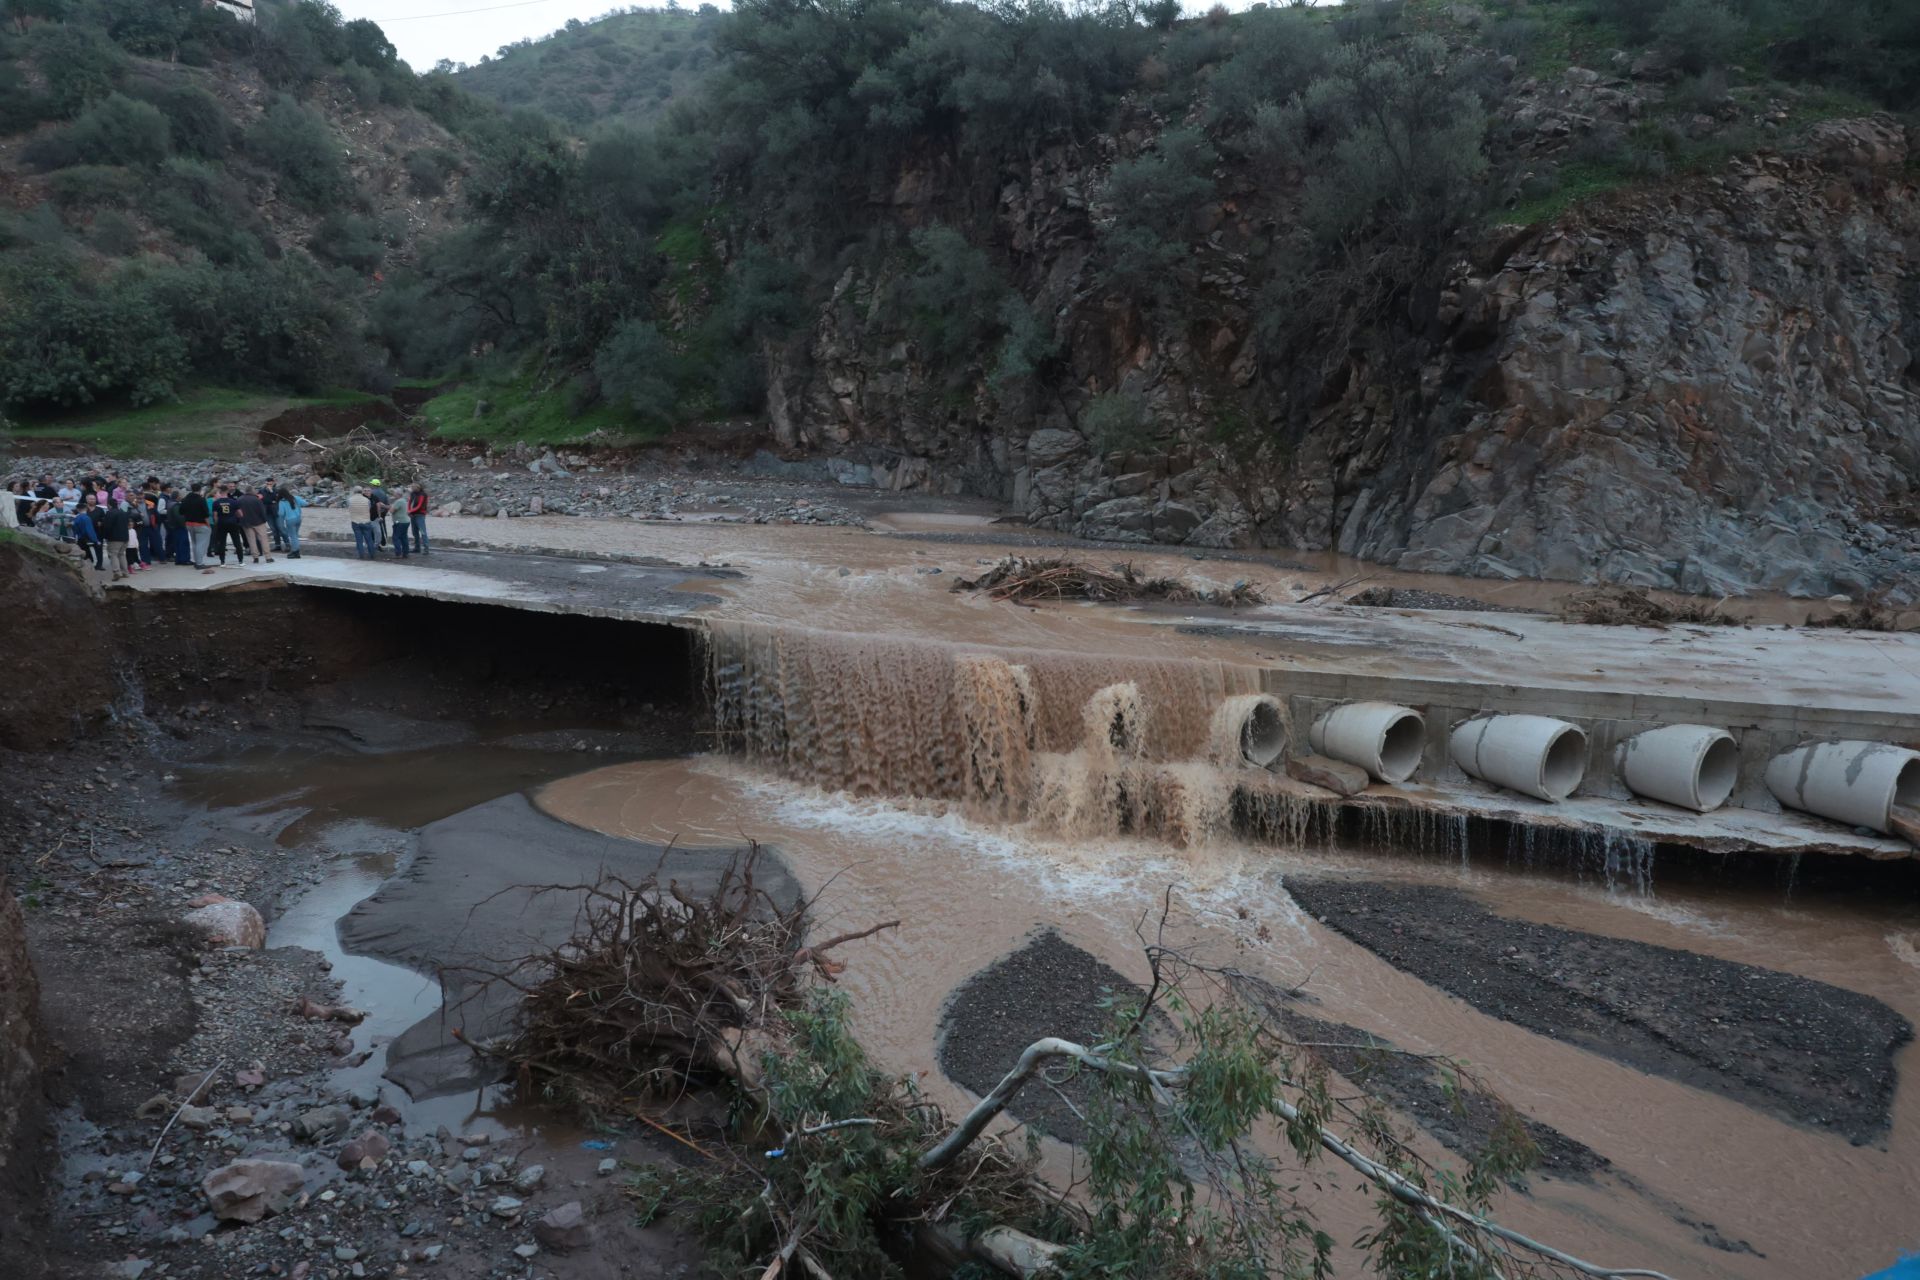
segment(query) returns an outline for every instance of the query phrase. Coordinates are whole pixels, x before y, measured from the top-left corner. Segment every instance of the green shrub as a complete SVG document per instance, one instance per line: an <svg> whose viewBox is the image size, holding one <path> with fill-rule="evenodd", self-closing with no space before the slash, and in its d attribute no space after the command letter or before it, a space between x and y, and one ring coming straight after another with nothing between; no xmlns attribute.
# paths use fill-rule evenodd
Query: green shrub
<svg viewBox="0 0 1920 1280"><path fill-rule="evenodd" d="M225 168L175 157L163 165L143 205L143 212L155 223L218 264L230 264L259 257L264 229L243 188Z"/></svg>
<svg viewBox="0 0 1920 1280"><path fill-rule="evenodd" d="M373 71L357 62L350 62L341 69L342 79L352 93L356 102L364 108L379 105L382 100L382 83L380 77Z"/></svg>
<svg viewBox="0 0 1920 1280"><path fill-rule="evenodd" d="M64 209L127 208L138 201L147 185L141 175L122 167L90 165L77 165L54 172L49 181L50 193L54 202Z"/></svg>
<svg viewBox="0 0 1920 1280"><path fill-rule="evenodd" d="M458 157L443 148L428 147L410 151L405 157L404 166L408 175L410 188L417 195L436 196L444 193L447 178L459 165Z"/></svg>
<svg viewBox="0 0 1920 1280"><path fill-rule="evenodd" d="M87 240L96 250L109 257L127 257L137 253L141 246L141 236L138 228L126 215L116 210L107 209L97 213L88 229Z"/></svg>
<svg viewBox="0 0 1920 1280"><path fill-rule="evenodd" d="M247 132L247 151L277 175L280 192L295 203L316 211L339 199L348 187L348 178L341 156L341 143L322 115L288 97L280 96Z"/></svg>
<svg viewBox="0 0 1920 1280"><path fill-rule="evenodd" d="M75 23L44 23L33 27L25 44L49 86L47 100L51 115L67 118L78 116L87 106L110 95L129 62L126 55L99 28Z"/></svg>
<svg viewBox="0 0 1920 1280"><path fill-rule="evenodd" d="M387 247L382 229L370 219L357 215L335 213L321 223L308 243L308 249L321 259L353 270L365 276L377 271L384 261Z"/></svg>
<svg viewBox="0 0 1920 1280"><path fill-rule="evenodd" d="M677 387L678 359L668 343L651 322L632 318L618 326L594 355L593 370L603 396L611 403L631 408L644 422L663 423L671 421L680 400Z"/></svg>
<svg viewBox="0 0 1920 1280"><path fill-rule="evenodd" d="M905 293L909 308L909 327L924 355L937 366L958 367L978 357L997 333L1000 324L999 303L1008 290L986 253L971 245L960 232L942 223L914 230L909 239L921 262L906 282Z"/></svg>
<svg viewBox="0 0 1920 1280"><path fill-rule="evenodd" d="M0 63L0 133L12 134L25 131L37 124L49 114L52 108L48 100L35 91L21 68L11 63Z"/></svg>
<svg viewBox="0 0 1920 1280"><path fill-rule="evenodd" d="M22 157L37 169L48 170L80 165L133 166L158 165L169 152L169 128L166 117L155 107L116 92L91 106L67 126L28 145Z"/></svg>
<svg viewBox="0 0 1920 1280"><path fill-rule="evenodd" d="M225 106L209 92L195 84L135 80L126 87L129 94L157 108L166 117L172 147L175 152L207 159L220 159L230 150L234 139L234 127Z"/></svg>
<svg viewBox="0 0 1920 1280"><path fill-rule="evenodd" d="M1726 64L1734 54L1747 29L1746 21L1720 0L1676 0L1654 23L1653 35L1656 46L1669 54L1680 71L1695 75Z"/></svg>
<svg viewBox="0 0 1920 1280"><path fill-rule="evenodd" d="M55 251L39 250L0 258L0 403L9 406L73 406L122 395L136 404L148 404L170 395L189 371L188 345L163 306L157 305L151 280L132 268L99 279L82 272L74 262Z"/></svg>

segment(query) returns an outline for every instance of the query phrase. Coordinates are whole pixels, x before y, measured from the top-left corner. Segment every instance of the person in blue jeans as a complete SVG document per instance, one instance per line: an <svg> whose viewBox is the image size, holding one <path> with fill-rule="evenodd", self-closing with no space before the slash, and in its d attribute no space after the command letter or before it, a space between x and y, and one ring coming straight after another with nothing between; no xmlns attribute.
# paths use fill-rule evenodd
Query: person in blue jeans
<svg viewBox="0 0 1920 1280"><path fill-rule="evenodd" d="M349 497L347 507L356 547L356 556L361 559L375 559L378 552L377 527L373 524L372 501L365 486L360 486Z"/></svg>
<svg viewBox="0 0 1920 1280"><path fill-rule="evenodd" d="M287 554L289 558L301 558L300 547L300 531L303 511L307 504L305 500L285 486L278 488L275 509L278 529L288 549Z"/></svg>
<svg viewBox="0 0 1920 1280"><path fill-rule="evenodd" d="M409 559L410 551L409 542L410 522L404 506L404 498L391 501L386 509L391 525L394 553L397 559Z"/></svg>
<svg viewBox="0 0 1920 1280"><path fill-rule="evenodd" d="M406 503L407 518L411 529L414 548L419 555L429 554L429 548L426 521L429 502L423 483L417 482L411 486Z"/></svg>

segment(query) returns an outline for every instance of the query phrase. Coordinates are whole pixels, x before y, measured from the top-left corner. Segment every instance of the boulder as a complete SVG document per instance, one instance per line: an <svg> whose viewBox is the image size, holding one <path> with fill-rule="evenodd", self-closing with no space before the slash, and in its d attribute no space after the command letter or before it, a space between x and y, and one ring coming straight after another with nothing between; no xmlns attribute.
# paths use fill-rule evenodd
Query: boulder
<svg viewBox="0 0 1920 1280"><path fill-rule="evenodd" d="M258 911L247 903L229 900L210 903L187 912L183 922L201 934L206 941L215 946L241 946L257 949L265 946L266 926Z"/></svg>
<svg viewBox="0 0 1920 1280"><path fill-rule="evenodd" d="M1332 791L1343 797L1355 795L1365 790L1369 783L1369 775L1361 767L1318 755L1290 756L1285 765L1287 774L1294 779Z"/></svg>
<svg viewBox="0 0 1920 1280"><path fill-rule="evenodd" d="M327 1141L344 1133L351 1120L351 1112L346 1106L330 1105L301 1112L292 1123L292 1129L295 1136L316 1142Z"/></svg>
<svg viewBox="0 0 1920 1280"><path fill-rule="evenodd" d="M201 1185L216 1218L245 1223L257 1222L299 1193L306 1178L300 1165L291 1162L260 1159L240 1159L232 1162L208 1174Z"/></svg>
<svg viewBox="0 0 1920 1280"><path fill-rule="evenodd" d="M580 1201L570 1201L546 1213L534 1225L535 1238L546 1248L559 1253L573 1252L590 1247L595 1241L596 1231L587 1221Z"/></svg>

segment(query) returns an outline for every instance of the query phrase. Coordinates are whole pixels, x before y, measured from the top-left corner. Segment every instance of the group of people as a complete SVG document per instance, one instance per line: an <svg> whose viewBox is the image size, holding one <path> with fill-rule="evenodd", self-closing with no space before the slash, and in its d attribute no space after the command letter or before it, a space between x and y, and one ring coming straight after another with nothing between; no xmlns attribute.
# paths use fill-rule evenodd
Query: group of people
<svg viewBox="0 0 1920 1280"><path fill-rule="evenodd" d="M429 542L426 526L429 499L423 484L416 482L408 489L390 493L376 477L367 485L354 486L349 493L347 505L357 558L374 559L389 545L389 530L393 554L398 559L407 559L413 554L429 554Z"/></svg>
<svg viewBox="0 0 1920 1280"><path fill-rule="evenodd" d="M301 523L307 500L270 476L257 491L224 479L179 486L150 475L137 489L112 474L58 482L51 476L9 482L7 500L0 507L0 525L31 528L57 541L72 543L94 567L118 580L169 563L213 574L231 551L236 565L273 563L275 553L301 559ZM423 483L389 493L379 478L350 490L348 508L358 557L374 559L390 544L396 559L428 553L427 516L430 502Z"/></svg>
<svg viewBox="0 0 1920 1280"><path fill-rule="evenodd" d="M300 529L306 500L271 477L256 491L224 479L181 486L149 476L135 489L115 474L58 482L44 474L36 484L17 479L8 485L8 523L34 529L58 541L74 543L82 557L116 580L169 563L213 574L215 561L224 567L230 549L236 564L272 562L276 551L300 559Z"/></svg>

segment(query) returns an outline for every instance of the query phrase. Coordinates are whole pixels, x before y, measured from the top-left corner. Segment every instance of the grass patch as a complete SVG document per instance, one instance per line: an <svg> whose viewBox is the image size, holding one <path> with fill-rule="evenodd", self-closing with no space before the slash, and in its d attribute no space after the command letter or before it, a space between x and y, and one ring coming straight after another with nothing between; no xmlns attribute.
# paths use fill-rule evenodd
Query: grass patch
<svg viewBox="0 0 1920 1280"><path fill-rule="evenodd" d="M1623 166L1604 162L1570 162L1558 168L1554 190L1545 195L1523 202L1511 209L1496 210L1491 219L1494 223L1529 226L1553 220L1575 204L1616 190L1632 181L1634 176Z"/></svg>
<svg viewBox="0 0 1920 1280"><path fill-rule="evenodd" d="M260 425L275 415L296 408L378 401L378 397L342 388L303 398L229 388L211 387L190 389L173 401L140 407L96 406L62 415L18 421L9 431L17 446L37 440L76 441L91 449L123 457L230 451L254 447Z"/></svg>
<svg viewBox="0 0 1920 1280"><path fill-rule="evenodd" d="M594 441L615 444L639 444L658 438L664 433L657 426L640 421L631 411L598 403L576 414L571 412L565 388L542 386L532 374L521 374L507 380L475 380L428 400L417 412L426 420L433 437L503 444L523 441L531 444L560 445ZM483 400L490 406L485 414L476 417L476 405Z"/></svg>

